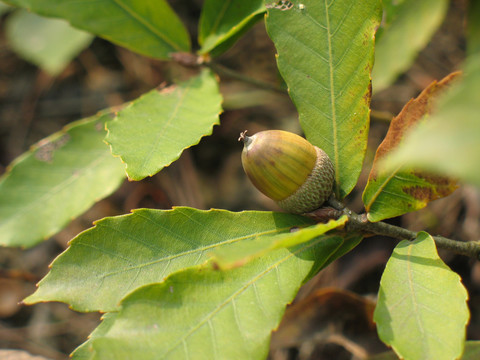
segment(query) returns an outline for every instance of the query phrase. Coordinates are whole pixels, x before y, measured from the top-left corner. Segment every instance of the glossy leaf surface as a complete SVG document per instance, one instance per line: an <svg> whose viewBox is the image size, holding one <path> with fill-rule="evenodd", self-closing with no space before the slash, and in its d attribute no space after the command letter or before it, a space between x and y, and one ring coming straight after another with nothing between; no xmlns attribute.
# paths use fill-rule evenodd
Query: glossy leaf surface
<svg viewBox="0 0 480 360"><path fill-rule="evenodd" d="M126 48L144 55L167 60L173 52L190 51L190 41L188 33L178 17L171 8L166 0L94 0L5 0L9 4L24 8L34 13L45 16L65 19L73 26L104 38Z"/></svg>
<svg viewBox="0 0 480 360"><path fill-rule="evenodd" d="M0 245L30 247L54 234L100 199L110 194L119 187L125 177L123 167L120 161L112 156L107 145L102 141L105 135L104 123L110 119L110 114L90 118L73 123L62 130L42 140L11 164L0 180Z"/></svg>
<svg viewBox="0 0 480 360"><path fill-rule="evenodd" d="M277 61L279 69L288 86L290 95L298 110L300 122L308 140L325 151L334 163L336 174L336 193L338 198L344 198L355 185L361 170L366 149L369 124L370 80L370 72L373 65L373 52L375 28L380 24L381 12L380 0L354 1L346 0L328 1L306 0L302 1L288 2L291 6L282 7L273 1L267 4L268 14L266 20L268 32L276 47L278 54Z"/></svg>
<svg viewBox="0 0 480 360"><path fill-rule="evenodd" d="M422 231L414 242L403 241L398 244L387 264L381 280L377 306L374 315L374 320L377 324L377 330L381 340L393 348L399 357L411 360L447 360L459 358L463 351L467 325L469 318L469 312L467 304L468 294L461 282L459 275L452 271L443 262L438 255L433 238Z"/></svg>
<svg viewBox="0 0 480 360"><path fill-rule="evenodd" d="M419 169L412 169L398 167L387 170L382 169L382 162L399 147L406 134L420 124L426 116L427 121L433 121L427 117L431 112L436 99L459 77L459 73L453 73L439 82L434 82L428 87L416 98L407 103L398 116L393 119L385 138L378 148L365 190L363 194L363 198L369 221L378 221L383 219L401 215L405 213L423 208L431 201L448 195L456 189L456 182L445 177L437 176Z"/></svg>
<svg viewBox="0 0 480 360"><path fill-rule="evenodd" d="M203 136L211 134L213 126L218 124L222 98L220 94L216 77L207 69L185 82L159 90L155 89L135 100L127 107L119 112L114 120L107 125L108 132L106 140L111 146L113 154L120 157L126 165L127 176L133 180L140 180L148 176L152 176L179 158L183 150L198 143Z"/></svg>

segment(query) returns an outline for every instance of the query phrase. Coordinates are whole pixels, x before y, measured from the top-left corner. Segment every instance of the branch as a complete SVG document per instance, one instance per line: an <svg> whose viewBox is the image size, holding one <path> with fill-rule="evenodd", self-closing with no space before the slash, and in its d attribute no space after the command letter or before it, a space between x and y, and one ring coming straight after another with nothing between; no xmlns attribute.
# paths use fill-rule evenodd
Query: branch
<svg viewBox="0 0 480 360"><path fill-rule="evenodd" d="M319 222L333 218L337 219L343 215L347 215L348 219L346 226L346 231L358 231L365 234L374 235L382 235L401 240L414 240L417 236L417 232L383 222L369 222L366 214L358 214L347 208L332 196L327 203L332 207L324 207L314 211L305 215ZM442 236L432 236L438 248L446 249L455 253L475 258L476 260L480 260L480 242L476 241L464 242L447 238Z"/></svg>

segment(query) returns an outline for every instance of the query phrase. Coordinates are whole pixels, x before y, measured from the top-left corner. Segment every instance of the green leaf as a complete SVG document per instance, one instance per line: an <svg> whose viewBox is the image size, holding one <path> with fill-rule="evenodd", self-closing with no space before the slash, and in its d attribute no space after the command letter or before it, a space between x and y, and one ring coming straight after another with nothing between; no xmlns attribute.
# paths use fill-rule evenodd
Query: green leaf
<svg viewBox="0 0 480 360"><path fill-rule="evenodd" d="M447 12L449 0L405 0L400 3L391 0L386 2L385 11L385 15L386 21L383 25L382 34L376 42L375 51L375 64L372 74L374 92L377 92L389 86L397 77L411 66L419 51L423 49L441 24Z"/></svg>
<svg viewBox="0 0 480 360"><path fill-rule="evenodd" d="M93 38L91 34L72 28L67 22L57 19L47 19L20 9L7 18L6 26L5 30L7 39L12 49L22 57L38 66L54 76L62 72L67 65L84 49L90 44Z"/></svg>
<svg viewBox="0 0 480 360"><path fill-rule="evenodd" d="M119 155L126 166L127 176L133 180L140 180L153 175L179 158L183 150L198 143L202 136L211 134L213 126L219 123L219 115L221 111L221 97L216 79L210 70L204 69L200 74L183 83L159 90L155 89L135 100L127 107L119 112L114 120L107 125L108 132L106 140L111 146L113 155Z"/></svg>
<svg viewBox="0 0 480 360"><path fill-rule="evenodd" d="M102 219L96 223L95 227L80 234L72 241L69 248L53 262L50 273L39 283L38 290L24 301L29 304L42 301L59 301L68 303L77 311L111 311L116 310L121 299L130 292L143 285L163 281L169 274L182 269L204 263L210 258L210 252L221 247L226 247L264 235L288 232L293 227L303 227L314 223L305 217L281 213L251 211L236 213L220 210L202 211L189 208L179 207L169 211L144 209L134 210L132 214Z"/></svg>
<svg viewBox="0 0 480 360"><path fill-rule="evenodd" d="M122 301L121 308L114 318L109 319L108 330L101 330L101 336L93 336L88 347L92 351L91 359L121 359L138 358L143 360L161 359L263 359L267 357L271 331L277 327L288 303L292 301L302 283L321 267L344 240L339 236L325 236L291 249L280 249L250 263L243 267L222 271L204 267L192 268L173 274L162 283L145 286L130 294Z"/></svg>
<svg viewBox="0 0 480 360"><path fill-rule="evenodd" d="M468 294L461 282L460 277L449 269L438 256L433 238L428 233L420 232L414 242L403 241L398 244L387 264L381 280L377 306L374 315L374 320L377 324L377 329L380 339L392 348L402 358L413 360L449 360L458 358L462 354L465 340L466 326L469 319L469 312L467 304Z"/></svg>
<svg viewBox="0 0 480 360"><path fill-rule="evenodd" d="M480 132L480 81L480 55L470 56L467 62L463 79L456 84L439 100L437 109L429 121L421 124L415 129L409 133L404 142L394 153L386 159L383 165L386 170L401 166L415 167L445 175L455 177L480 187L480 144L479 140Z"/></svg>
<svg viewBox="0 0 480 360"><path fill-rule="evenodd" d="M456 181L424 172L419 169L414 169L397 167L386 170L382 168L382 163L402 142L406 133L413 129L426 118L427 120L436 99L459 77L459 73L453 73L438 82L433 82L416 98L409 101L398 115L391 121L389 129L385 138L377 150L368 182L363 194L363 199L369 220L374 222L424 208L430 201L450 195L457 187Z"/></svg>
<svg viewBox="0 0 480 360"><path fill-rule="evenodd" d="M360 173L366 149L369 124L370 82L370 72L373 64L374 36L376 27L380 24L381 11L380 0L355 1L347 0L328 1L304 0L300 8L300 2L295 1L292 7L285 10L274 4L268 5L267 30L275 45L278 53L277 61L279 69L289 88L290 95L298 110L301 125L308 140L325 151L334 163L336 172L336 196L343 199L354 187Z"/></svg>
<svg viewBox="0 0 480 360"><path fill-rule="evenodd" d="M243 265L248 262L259 257L263 256L269 252L282 248L294 246L311 240L316 237L320 236L331 230L345 225L348 218L344 216L337 220L331 220L327 223L321 223L305 228L292 228L289 233L274 234L264 235L237 243L235 246L231 246L227 248L221 248L213 252L214 261L217 266L222 269L239 266Z"/></svg>
<svg viewBox="0 0 480 360"><path fill-rule="evenodd" d="M103 142L104 134L104 123L110 119L110 114L102 115L71 123L61 131L42 140L11 164L0 180L0 245L29 247L50 236L58 231L100 199L110 194L119 187L125 177L122 164L112 156L107 145Z"/></svg>
<svg viewBox="0 0 480 360"><path fill-rule="evenodd" d="M190 50L190 41L188 33L178 17L165 0L144 0L140 1L132 0L64 0L60 2L56 0L5 0L9 4L23 8L40 15L65 19L75 27L92 33L138 53L160 59L168 59L173 52L185 52Z"/></svg>
<svg viewBox="0 0 480 360"><path fill-rule="evenodd" d="M201 46L199 53L204 54L214 51L216 56L221 53L214 50L228 42L228 47L222 47L221 52L226 51L241 34L258 20L265 11L264 0L246 0L242 1L226 0L206 0L203 6L199 26L199 35L198 39Z"/></svg>
<svg viewBox="0 0 480 360"><path fill-rule="evenodd" d="M480 341L465 341L465 349L463 355L459 360L478 360L480 357ZM389 351L375 356L369 357L368 360L399 360L398 356L393 352Z"/></svg>

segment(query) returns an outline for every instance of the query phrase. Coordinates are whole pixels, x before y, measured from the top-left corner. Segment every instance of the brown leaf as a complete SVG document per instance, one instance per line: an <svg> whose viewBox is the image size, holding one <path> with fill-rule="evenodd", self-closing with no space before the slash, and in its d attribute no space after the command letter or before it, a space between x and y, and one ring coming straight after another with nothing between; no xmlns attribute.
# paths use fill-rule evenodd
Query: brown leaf
<svg viewBox="0 0 480 360"><path fill-rule="evenodd" d="M402 110L391 122L389 129L385 138L378 148L375 157L366 188L363 194L363 198L369 221L378 221L403 214L423 208L431 201L450 195L457 187L455 180L445 177L439 176L417 169L399 167L395 169L384 170L384 159L401 144L406 135L421 122L429 121L429 116L435 108L436 99L460 76L460 72L454 72L438 82L433 82L416 98L409 101Z"/></svg>
<svg viewBox="0 0 480 360"><path fill-rule="evenodd" d="M418 124L424 117L432 112L436 98L460 76L461 72L455 72L450 74L438 82L435 81L422 91L418 97L409 101L398 115L392 119L389 129L385 138L378 148L376 154L370 178L375 176L375 163L396 148L404 138L405 134Z"/></svg>

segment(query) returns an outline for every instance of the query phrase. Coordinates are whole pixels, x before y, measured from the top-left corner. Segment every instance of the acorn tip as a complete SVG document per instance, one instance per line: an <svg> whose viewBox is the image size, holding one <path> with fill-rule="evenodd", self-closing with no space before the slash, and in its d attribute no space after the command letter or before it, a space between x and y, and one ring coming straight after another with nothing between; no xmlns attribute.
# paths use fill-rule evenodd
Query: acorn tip
<svg viewBox="0 0 480 360"><path fill-rule="evenodd" d="M248 130L244 130L246 131L241 132L239 137L238 139L239 143L241 141L245 143L246 143L249 137L246 134Z"/></svg>

